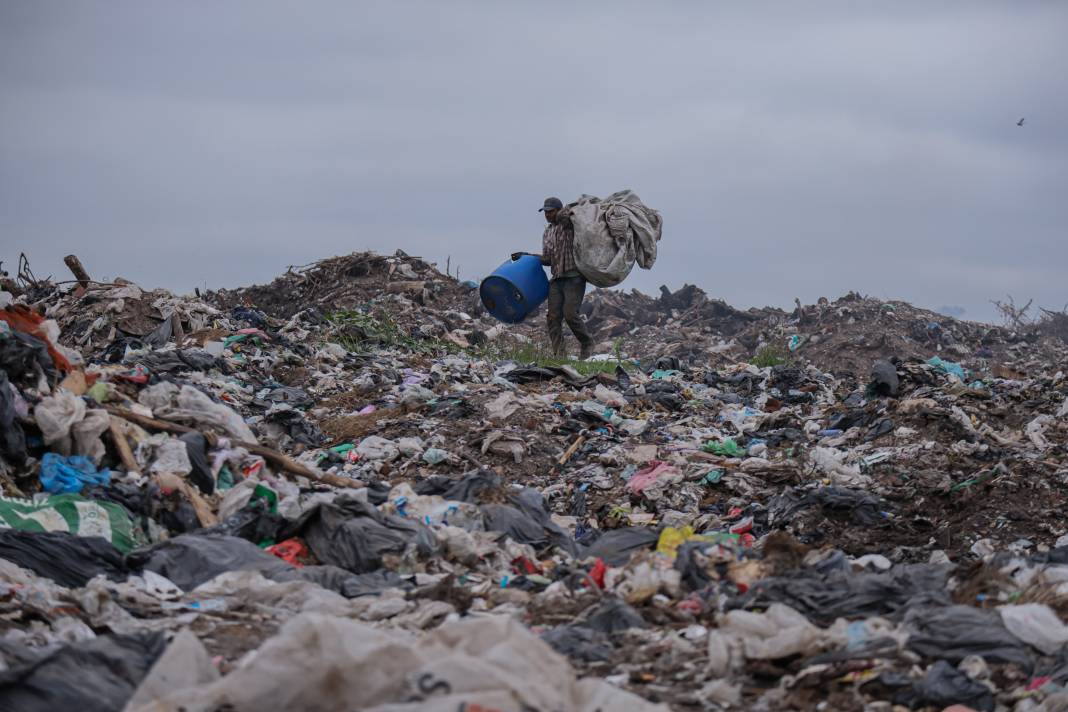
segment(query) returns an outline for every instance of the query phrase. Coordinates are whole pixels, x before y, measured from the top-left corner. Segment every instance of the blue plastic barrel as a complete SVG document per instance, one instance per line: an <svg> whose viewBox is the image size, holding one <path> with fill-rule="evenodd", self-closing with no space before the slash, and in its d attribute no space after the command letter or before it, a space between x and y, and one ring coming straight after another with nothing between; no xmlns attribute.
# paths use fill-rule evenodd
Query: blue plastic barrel
<svg viewBox="0 0 1068 712"><path fill-rule="evenodd" d="M514 261L508 260L482 281L480 288L480 297L483 304L492 316L505 323L518 323L535 310L548 296L549 283L539 258L531 255L525 255Z"/></svg>

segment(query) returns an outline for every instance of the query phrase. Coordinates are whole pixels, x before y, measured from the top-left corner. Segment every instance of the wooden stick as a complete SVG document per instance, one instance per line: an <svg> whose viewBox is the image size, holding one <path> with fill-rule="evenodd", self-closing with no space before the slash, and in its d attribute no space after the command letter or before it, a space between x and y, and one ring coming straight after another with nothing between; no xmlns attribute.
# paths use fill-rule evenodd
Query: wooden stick
<svg viewBox="0 0 1068 712"><path fill-rule="evenodd" d="M109 431L122 462L128 472L137 473L140 469L124 433L123 428L125 424L122 419L113 415L109 415Z"/></svg>
<svg viewBox="0 0 1068 712"><path fill-rule="evenodd" d="M360 488L364 486L362 482L332 474L315 471L295 461L280 451L262 445L234 440L232 445L246 449L251 453L258 455L279 470L306 477L312 480L343 488ZM201 432L193 428L170 422L147 417L125 409L113 406L105 406L109 413L145 428L181 435L192 432ZM202 433L213 447L219 438L213 433Z"/></svg>
<svg viewBox="0 0 1068 712"><path fill-rule="evenodd" d="M564 465L586 441L586 436L579 436L563 453L558 460L559 465Z"/></svg>
<svg viewBox="0 0 1068 712"><path fill-rule="evenodd" d="M70 254L63 259L65 263L77 279L80 286L86 289L91 279L76 255Z"/></svg>

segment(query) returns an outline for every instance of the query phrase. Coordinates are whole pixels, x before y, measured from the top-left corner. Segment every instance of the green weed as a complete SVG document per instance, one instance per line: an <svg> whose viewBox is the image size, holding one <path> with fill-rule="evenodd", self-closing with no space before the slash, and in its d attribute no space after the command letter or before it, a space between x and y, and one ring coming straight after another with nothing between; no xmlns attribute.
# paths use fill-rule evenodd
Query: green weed
<svg viewBox="0 0 1068 712"><path fill-rule="evenodd" d="M614 373L617 365L621 365L626 369L634 368L632 363L618 359L610 361L585 361L569 358L562 358L555 356L544 346L532 344L525 344L517 347L490 347L478 353L480 357L495 361L513 360L519 363L548 367L568 366L575 369L579 374L588 375L596 373Z"/></svg>
<svg viewBox="0 0 1068 712"><path fill-rule="evenodd" d="M760 348L750 362L750 363L760 368L771 367L788 363L789 361L787 353L779 347L769 344Z"/></svg>
<svg viewBox="0 0 1068 712"><path fill-rule="evenodd" d="M430 354L460 351L456 344L436 339L415 339L389 318L378 318L366 313L354 310L345 310L335 312L327 316L327 321L335 327L332 340L339 344L349 351L357 353L365 353L375 346L385 346L402 348L412 352Z"/></svg>
<svg viewBox="0 0 1068 712"><path fill-rule="evenodd" d="M327 317L327 321L335 328L331 339L350 352L363 354L383 346L403 349L413 353L432 355L459 354L492 361L512 360L520 363L549 367L570 366L583 375L598 373L613 373L618 363L625 368L633 368L633 364L621 358L621 340L614 344L615 360L588 362L575 359L555 357L545 346L532 344L505 346L494 344L462 348L451 342L439 339L415 339L388 317L379 318L367 313L355 310L336 311Z"/></svg>

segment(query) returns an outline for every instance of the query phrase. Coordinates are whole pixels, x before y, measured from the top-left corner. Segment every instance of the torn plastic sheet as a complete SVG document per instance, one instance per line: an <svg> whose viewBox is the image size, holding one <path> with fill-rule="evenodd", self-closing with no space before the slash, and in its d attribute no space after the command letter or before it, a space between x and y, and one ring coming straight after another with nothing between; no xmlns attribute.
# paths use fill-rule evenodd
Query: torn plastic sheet
<svg viewBox="0 0 1068 712"><path fill-rule="evenodd" d="M975 608L963 605L944 606L920 606L909 608L902 623L909 634L905 647L928 658L948 660L955 663L970 655L976 655L989 662L1001 662L1014 663L1029 672L1033 666L1033 660L1024 643L1006 629L997 611Z"/></svg>
<svg viewBox="0 0 1068 712"><path fill-rule="evenodd" d="M148 570L166 577L183 590L188 591L224 572L250 570L258 571L268 578L278 581L297 580L300 576L296 568L242 538L216 534L183 534L148 549L135 551L128 559L131 566Z"/></svg>
<svg viewBox="0 0 1068 712"><path fill-rule="evenodd" d="M164 634L157 632L126 635L104 635L64 646L45 653L32 663L0 672L0 709L21 712L57 712L61 710L77 710L81 712L111 712L122 709L165 648Z"/></svg>
<svg viewBox="0 0 1068 712"><path fill-rule="evenodd" d="M730 607L761 608L776 602L783 603L800 612L819 625L830 625L835 619L880 616L892 617L907 610L912 600L922 596L928 601L936 599L948 604L949 598L945 588L952 566L929 564L896 565L888 572L864 572L838 571L822 576L809 570L799 570L795 575L787 577L770 577L757 581L748 593L730 603Z"/></svg>
<svg viewBox="0 0 1068 712"><path fill-rule="evenodd" d="M98 537L81 537L65 532L34 532L0 529L0 557L69 588L81 587L97 575L104 575L114 580L124 579L128 571L121 552L105 539Z"/></svg>
<svg viewBox="0 0 1068 712"><path fill-rule="evenodd" d="M504 712L520 712L533 709L584 712L613 709L641 712L666 712L665 706L655 705L596 679L578 680L569 663L517 621L505 616L474 617L446 625L418 638L393 630L383 630L349 619L305 612L285 623L279 633L264 643L254 656L246 656L230 674L214 682L203 680L187 687L172 687L135 712L205 712L225 706L239 712L263 709L322 710L361 709L377 712L454 712L459 709L492 708Z"/></svg>
<svg viewBox="0 0 1068 712"><path fill-rule="evenodd" d="M380 569L385 555L402 555L409 549L424 559L439 552L437 541L430 529L421 523L395 515L384 515L368 502L353 495L341 495L332 502L318 503L279 533L281 540L299 535L320 562L337 566L357 574L369 573Z"/></svg>

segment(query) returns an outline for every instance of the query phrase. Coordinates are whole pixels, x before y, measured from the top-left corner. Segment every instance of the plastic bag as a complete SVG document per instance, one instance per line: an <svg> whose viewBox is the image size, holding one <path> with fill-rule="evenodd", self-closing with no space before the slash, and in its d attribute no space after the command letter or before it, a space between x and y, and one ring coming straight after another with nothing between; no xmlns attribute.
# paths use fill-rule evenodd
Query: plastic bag
<svg viewBox="0 0 1068 712"><path fill-rule="evenodd" d="M577 681L570 664L521 624L504 616L489 616L447 624L417 639L396 631L381 630L349 619L306 613L293 618L253 656L245 657L237 669L214 683L169 690L143 710L203 712L224 706L237 712L267 709L348 709L443 712L480 707L510 712L533 709L588 711L611 709L650 712L667 709L617 689L600 680Z"/></svg>
<svg viewBox="0 0 1068 712"><path fill-rule="evenodd" d="M211 398L192 386L184 385L180 388L171 382L162 382L145 388L139 395L137 401L153 410L155 416L181 422L187 421L216 429L240 441L255 443L256 438L241 416L226 406L212 401Z"/></svg>
<svg viewBox="0 0 1068 712"><path fill-rule="evenodd" d="M73 453L87 456L95 463L99 464L107 450L100 438L103 433L108 430L110 423L110 418L107 412L101 409L88 409L81 420L71 425L71 434L74 440Z"/></svg>
<svg viewBox="0 0 1068 712"><path fill-rule="evenodd" d="M856 618L883 615L894 617L907 610L911 601L922 596L928 600L948 604L949 599L945 589L951 566L932 564L895 565L890 571L877 573L844 571L838 571L824 575L807 570L799 571L796 575L764 578L755 583L749 592L735 602L734 606L747 608L766 607L775 602L783 603L800 612L817 624L827 625L840 617Z"/></svg>
<svg viewBox="0 0 1068 712"><path fill-rule="evenodd" d="M1036 648L1047 655L1053 655L1068 642L1068 628L1048 605L1035 603L1001 606L998 611L1005 626L1013 635Z"/></svg>
<svg viewBox="0 0 1068 712"><path fill-rule="evenodd" d="M192 465L189 460L187 446L183 441L173 438L167 438L156 448L155 458L148 470L154 474L175 474L183 477L192 471Z"/></svg>
<svg viewBox="0 0 1068 712"><path fill-rule="evenodd" d="M621 566L627 563L634 552L651 548L659 540L659 532L655 529L647 527L626 527L607 531L581 553L582 558L602 558L609 566Z"/></svg>
<svg viewBox="0 0 1068 712"><path fill-rule="evenodd" d="M79 493L85 485L107 485L110 480L110 471L106 469L98 471L92 461L86 457L78 455L64 457L55 453L50 452L45 454L41 461L40 480L43 489L53 494L70 493Z"/></svg>
<svg viewBox="0 0 1068 712"><path fill-rule="evenodd" d="M422 557L432 556L439 551L436 539L428 528L422 524L399 516L383 514L365 500L348 494L337 497L333 502L319 503L307 512L297 521L279 532L279 538L286 539L299 535L320 562L337 566L357 574L373 572L381 568L383 555L401 555L410 550Z"/></svg>
<svg viewBox="0 0 1068 712"><path fill-rule="evenodd" d="M18 394L13 384L9 382L6 371L0 369L0 458L20 466L25 461L27 456L25 434L18 420L15 405ZM0 341L1 349L4 341Z"/></svg>
<svg viewBox="0 0 1068 712"><path fill-rule="evenodd" d="M893 699L895 703L905 705L912 709L934 706L938 708L946 708L950 705L965 704L978 712L993 712L995 705L993 694L990 688L980 682L973 680L944 660L939 660L932 665L922 680L912 681L898 674L883 674L880 680L889 687L894 687L900 682L908 685L905 689L895 694Z"/></svg>
<svg viewBox="0 0 1068 712"><path fill-rule="evenodd" d="M372 435L362 440L357 447L356 451L362 459L373 460L380 460L389 462L395 459L399 456L399 450L394 442L385 438Z"/></svg>
<svg viewBox="0 0 1068 712"><path fill-rule="evenodd" d="M1015 663L1028 672L1033 668L1033 661L1024 644L1005 628L997 612L963 605L910 608L904 618L904 627L910 633L905 647L921 655L957 662L970 655L978 655L988 662L1004 662Z"/></svg>
<svg viewBox="0 0 1068 712"><path fill-rule="evenodd" d="M65 532L37 532L0 529L0 559L5 559L59 584L71 588L83 587L93 577L103 574L115 580L124 580L128 571L121 552L105 539L98 537L81 537Z"/></svg>
<svg viewBox="0 0 1068 712"><path fill-rule="evenodd" d="M71 533L83 537L101 537L111 543L121 552L129 552L136 545L146 543L144 534L132 524L130 517L125 508L117 504L87 500L76 494L61 494L39 501L0 498L0 526L30 532L58 531Z"/></svg>
<svg viewBox="0 0 1068 712"><path fill-rule="evenodd" d="M34 416L46 445L63 454L71 454L71 427L85 417L86 408L85 401L66 390L59 390L56 394L42 399L34 409Z"/></svg>
<svg viewBox="0 0 1068 712"><path fill-rule="evenodd" d="M129 556L130 566L137 566L164 576L187 592L225 572L253 570L272 580L281 581L297 580L299 576L296 569L285 562L244 539L218 534L183 534L149 549L136 551Z"/></svg>
<svg viewBox="0 0 1068 712"><path fill-rule="evenodd" d="M807 620L805 616L788 606L779 603L771 605L763 614L746 611L729 611L720 627L721 631L739 638L746 658L776 660L799 654L812 655L825 649L842 645L846 642L845 636L837 631L819 629Z"/></svg>
<svg viewBox="0 0 1068 712"><path fill-rule="evenodd" d="M49 651L27 665L0 672L0 709L24 712L54 712L58 710L77 710L81 712L111 712L122 709L166 647L164 634L159 632L127 635L105 635Z"/></svg>

